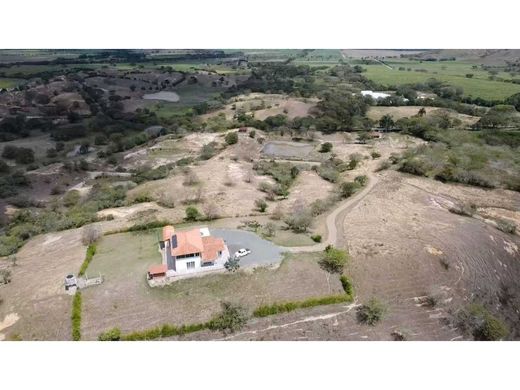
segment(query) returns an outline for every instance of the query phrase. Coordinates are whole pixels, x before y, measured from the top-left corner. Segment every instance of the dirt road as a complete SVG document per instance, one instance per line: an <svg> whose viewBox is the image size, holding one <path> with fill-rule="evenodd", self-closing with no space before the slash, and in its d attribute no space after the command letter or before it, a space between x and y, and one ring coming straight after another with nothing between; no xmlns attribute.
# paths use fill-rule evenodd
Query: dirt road
<svg viewBox="0 0 520 390"><path fill-rule="evenodd" d="M325 241L315 245L295 247L285 247L288 251L293 253L310 252L322 251L329 245L337 246L338 238L342 234L338 234L338 229L341 233L345 215L359 204L359 202L371 192L378 182L377 176L369 172L367 175L369 179L368 184L360 191L358 193L342 202L327 216L326 221L327 237Z"/></svg>

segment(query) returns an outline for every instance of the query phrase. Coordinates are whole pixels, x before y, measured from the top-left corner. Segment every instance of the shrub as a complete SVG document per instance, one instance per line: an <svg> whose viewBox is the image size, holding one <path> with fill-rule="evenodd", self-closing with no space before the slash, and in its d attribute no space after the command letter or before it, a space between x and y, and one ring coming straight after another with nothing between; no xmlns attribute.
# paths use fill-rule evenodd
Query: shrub
<svg viewBox="0 0 520 390"><path fill-rule="evenodd" d="M78 274L80 276L84 275L92 259L96 252L96 246L95 244L91 244L87 247L86 256L80 268L80 270Z"/></svg>
<svg viewBox="0 0 520 390"><path fill-rule="evenodd" d="M382 156L381 155L379 152L375 151L374 151L370 153L372 154L371 155L372 159L376 159Z"/></svg>
<svg viewBox="0 0 520 390"><path fill-rule="evenodd" d="M268 305L264 305L257 308L253 313L253 317L264 317L281 313L293 311L300 308L306 308L324 305L334 304L346 302L350 302L353 298L346 294L342 294L338 295L332 295L316 298L312 298L302 301L279 303Z"/></svg>
<svg viewBox="0 0 520 390"><path fill-rule="evenodd" d="M515 234L516 230L516 225L513 223L507 220L502 219L498 219L497 221L496 219L497 227L498 229L503 232L510 234Z"/></svg>
<svg viewBox="0 0 520 390"><path fill-rule="evenodd" d="M82 299L81 292L77 291L74 296L72 306L72 312L71 316L72 326L72 339L75 341L79 341L81 338L81 321Z"/></svg>
<svg viewBox="0 0 520 390"><path fill-rule="evenodd" d="M317 172L319 176L328 181L334 183L339 179L339 173L338 168L331 163L323 163L317 168Z"/></svg>
<svg viewBox="0 0 520 390"><path fill-rule="evenodd" d="M319 262L320 267L326 271L330 273L337 273L339 274L343 272L343 270L349 259L347 251L328 246L324 252L324 256Z"/></svg>
<svg viewBox="0 0 520 390"><path fill-rule="evenodd" d="M228 145L232 145L237 143L238 141L238 133L236 132L228 132L225 137L225 141Z"/></svg>
<svg viewBox="0 0 520 390"><path fill-rule="evenodd" d="M449 212L459 215L470 216L470 217L474 215L476 211L476 205L475 205L471 203L464 203L460 204L457 204L449 208Z"/></svg>
<svg viewBox="0 0 520 390"><path fill-rule="evenodd" d="M368 177L365 175L361 175L356 177L355 176L354 182L359 184L361 187L365 186L368 182Z"/></svg>
<svg viewBox="0 0 520 390"><path fill-rule="evenodd" d="M266 211L268 205L267 204L264 199L257 199L255 202L255 206L258 211L262 212L262 213Z"/></svg>
<svg viewBox="0 0 520 390"><path fill-rule="evenodd" d="M341 275L340 277L340 281L344 290L346 294L350 295L352 298L353 294L353 286L351 280L345 275Z"/></svg>
<svg viewBox="0 0 520 390"><path fill-rule="evenodd" d="M239 259L240 258L230 257L224 264L225 269L230 272L234 272L236 271L240 268Z"/></svg>
<svg viewBox="0 0 520 390"><path fill-rule="evenodd" d="M100 334L98 337L98 341L119 341L121 338L121 332L119 328L114 328Z"/></svg>
<svg viewBox="0 0 520 390"><path fill-rule="evenodd" d="M327 153L331 151L333 147L332 143L328 142L322 143L319 151L321 153Z"/></svg>
<svg viewBox="0 0 520 390"><path fill-rule="evenodd" d="M201 215L197 208L193 207L194 206L190 206L188 207L187 207L185 212L186 214L185 220L188 221L196 221L200 219L201 217Z"/></svg>
<svg viewBox="0 0 520 390"><path fill-rule="evenodd" d="M503 339L510 333L507 327L502 321L491 314L484 306L477 304L472 304L467 308L462 310L458 313L459 325L464 329L470 332L475 340L482 341L495 341Z"/></svg>
<svg viewBox="0 0 520 390"><path fill-rule="evenodd" d="M314 242L320 243L322 240L322 236L318 234L314 235L312 235L311 238Z"/></svg>
<svg viewBox="0 0 520 390"><path fill-rule="evenodd" d="M251 130L249 133L249 137L251 138L255 138L256 134L255 130Z"/></svg>
<svg viewBox="0 0 520 390"><path fill-rule="evenodd" d="M375 298L371 298L369 302L358 307L357 312L357 318L359 322L373 326L382 319L386 310L382 303Z"/></svg>
<svg viewBox="0 0 520 390"><path fill-rule="evenodd" d="M345 182L341 184L340 189L340 194L343 198L347 198L351 196L359 189L360 185L356 182Z"/></svg>
<svg viewBox="0 0 520 390"><path fill-rule="evenodd" d="M210 320L208 324L210 330L219 330L225 333L229 332L233 333L243 327L247 321L248 317L244 308L238 305L227 302L222 302L222 311L217 315Z"/></svg>
<svg viewBox="0 0 520 390"><path fill-rule="evenodd" d="M294 232L299 233L306 232L312 222L312 216L309 210L304 210L297 213L292 213L285 218L284 221Z"/></svg>
<svg viewBox="0 0 520 390"><path fill-rule="evenodd" d="M215 142L211 142L209 143L204 145L201 149L201 151L199 157L202 160L208 160L217 154L216 144Z"/></svg>
<svg viewBox="0 0 520 390"><path fill-rule="evenodd" d="M92 225L91 225L84 227L82 230L82 242L83 244L88 246L93 244L101 237L101 233L100 229L96 226Z"/></svg>

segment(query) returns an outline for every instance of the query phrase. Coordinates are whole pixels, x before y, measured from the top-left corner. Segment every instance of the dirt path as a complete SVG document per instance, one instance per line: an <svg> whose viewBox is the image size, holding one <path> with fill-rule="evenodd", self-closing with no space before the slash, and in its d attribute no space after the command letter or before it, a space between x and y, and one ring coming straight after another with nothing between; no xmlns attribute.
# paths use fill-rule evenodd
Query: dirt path
<svg viewBox="0 0 520 390"><path fill-rule="evenodd" d="M342 231L343 220L346 214L357 206L361 200L371 192L378 182L378 178L372 173L368 173L367 175L369 179L367 186L365 187L358 193L344 201L327 216L326 220L327 238L324 242L310 246L290 247L284 247L289 251L294 253L322 251L329 245L337 246L338 240L338 230Z"/></svg>

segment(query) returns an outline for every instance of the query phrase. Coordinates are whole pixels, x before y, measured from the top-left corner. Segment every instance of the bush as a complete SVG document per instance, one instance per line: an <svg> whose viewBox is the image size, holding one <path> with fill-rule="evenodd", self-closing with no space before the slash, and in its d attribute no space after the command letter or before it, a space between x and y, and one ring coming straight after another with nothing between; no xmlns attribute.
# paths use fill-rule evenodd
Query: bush
<svg viewBox="0 0 520 390"><path fill-rule="evenodd" d="M255 138L256 134L255 130L251 130L249 133L249 137L251 138Z"/></svg>
<svg viewBox="0 0 520 390"><path fill-rule="evenodd" d="M255 206L258 211L262 212L262 213L266 211L268 205L267 204L264 199L257 199L255 202Z"/></svg>
<svg viewBox="0 0 520 390"><path fill-rule="evenodd" d="M294 232L299 233L306 232L312 222L312 216L309 210L304 210L297 213L292 213L285 218L284 221Z"/></svg>
<svg viewBox="0 0 520 390"><path fill-rule="evenodd" d="M119 341L121 338L121 332L119 328L114 328L102 333L98 336L98 341Z"/></svg>
<svg viewBox="0 0 520 390"><path fill-rule="evenodd" d="M236 271L240 268L239 259L240 258L230 257L224 264L225 269L230 272L234 272Z"/></svg>
<svg viewBox="0 0 520 390"><path fill-rule="evenodd" d="M467 308L462 310L458 313L459 325L464 329L470 332L475 340L482 341L495 341L504 339L509 333L507 326L500 320L491 314L484 306L477 304L472 304Z"/></svg>
<svg viewBox="0 0 520 390"><path fill-rule="evenodd" d="M225 142L229 145L232 145L237 143L238 141L238 133L234 131L226 134L225 138Z"/></svg>
<svg viewBox="0 0 520 390"><path fill-rule="evenodd" d="M341 197L346 198L350 197L351 196L358 190L360 186L359 183L355 182L345 182L340 185L340 193Z"/></svg>
<svg viewBox="0 0 520 390"><path fill-rule="evenodd" d="M362 175L355 177L354 182L358 184L360 185L358 186L364 187L368 182L368 177L365 175Z"/></svg>
<svg viewBox="0 0 520 390"><path fill-rule="evenodd" d="M450 212L458 215L469 216L471 216L470 217L474 215L476 211L476 205L475 205L471 203L461 203L463 204L458 204L451 207L449 209Z"/></svg>
<svg viewBox="0 0 520 390"><path fill-rule="evenodd" d="M332 143L328 142L322 143L319 151L321 153L327 153L331 151L333 147Z"/></svg>
<svg viewBox="0 0 520 390"><path fill-rule="evenodd" d="M346 294L342 294L338 295L332 295L316 298L311 298L303 301L279 303L270 305L264 305L257 308L253 313L253 317L264 317L281 313L293 311L300 308L306 308L324 305L334 304L346 302L350 302L353 298Z"/></svg>
<svg viewBox="0 0 520 390"><path fill-rule="evenodd" d="M208 160L217 154L216 144L215 142L211 142L209 143L204 145L201 149L201 150L199 158L202 160Z"/></svg>
<svg viewBox="0 0 520 390"><path fill-rule="evenodd" d="M347 251L328 246L324 252L324 256L319 262L320 267L326 271L330 273L337 273L339 274L343 272L343 270L349 259Z"/></svg>
<svg viewBox="0 0 520 390"><path fill-rule="evenodd" d="M510 234L515 234L516 230L516 225L513 223L507 220L502 219L498 219L496 222L497 224L497 228L501 231Z"/></svg>
<svg viewBox="0 0 520 390"><path fill-rule="evenodd" d="M340 277L340 281L344 290L346 294L352 297L353 297L353 286L351 280L345 275L341 275Z"/></svg>
<svg viewBox="0 0 520 390"><path fill-rule="evenodd" d="M88 246L94 244L101 236L101 230L96 226L91 225L84 227L82 230L82 242L83 244Z"/></svg>
<svg viewBox="0 0 520 390"><path fill-rule="evenodd" d="M92 259L96 252L96 246L95 244L91 244L87 247L86 256L80 268L80 270L78 274L80 276L84 275Z"/></svg>
<svg viewBox="0 0 520 390"><path fill-rule="evenodd" d="M202 217L200 213L197 208L193 207L194 206L190 206L188 207L187 207L185 212L186 214L185 220L188 221L196 221L200 219Z"/></svg>
<svg viewBox="0 0 520 390"><path fill-rule="evenodd" d="M81 338L81 319L82 303L82 299L81 292L77 291L74 296L72 306L72 312L71 316L72 326L72 339L75 341L79 341Z"/></svg>
<svg viewBox="0 0 520 390"><path fill-rule="evenodd" d="M373 326L382 319L386 310L382 303L375 298L371 298L369 302L358 307L357 312L357 318L359 322Z"/></svg>
<svg viewBox="0 0 520 390"><path fill-rule="evenodd" d="M376 159L382 156L381 155L379 152L375 151L374 151L370 153L372 154L371 155L372 159Z"/></svg>
<svg viewBox="0 0 520 390"><path fill-rule="evenodd" d="M314 242L320 243L322 240L322 236L318 234L316 235L312 235L311 238Z"/></svg>
<svg viewBox="0 0 520 390"><path fill-rule="evenodd" d="M222 311L217 315L210 320L208 324L209 329L214 330L219 330L225 333L229 332L233 333L238 330L239 330L246 324L248 317L246 313L245 309L238 305L227 302L222 302Z"/></svg>

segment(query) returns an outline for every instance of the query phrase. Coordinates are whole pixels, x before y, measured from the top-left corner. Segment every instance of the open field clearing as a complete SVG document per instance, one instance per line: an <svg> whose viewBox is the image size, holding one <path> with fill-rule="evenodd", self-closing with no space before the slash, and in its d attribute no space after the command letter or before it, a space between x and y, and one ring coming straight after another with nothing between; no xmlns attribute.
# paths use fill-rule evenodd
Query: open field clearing
<svg viewBox="0 0 520 390"><path fill-rule="evenodd" d="M224 114L227 120L232 120L237 111L241 110L247 113L254 113L255 119L263 120L268 117L282 114L287 116L290 120L296 117L303 117L308 115L311 108L315 106L317 99L310 99L294 98L276 94L251 93L247 95L240 95L232 99L232 103L228 104L223 108L201 116L201 120L206 120L212 117L218 116L220 114Z"/></svg>
<svg viewBox="0 0 520 390"><path fill-rule="evenodd" d="M469 96L475 98L479 97L490 100L501 100L520 92L520 85L516 84L477 78L468 78L463 75L458 75L437 73L427 72L429 73L410 71L400 71L396 68L391 69L382 65L362 65L367 71L363 74L369 79L386 86L392 86L415 83L422 83L433 77L456 87L462 87L464 96Z"/></svg>
<svg viewBox="0 0 520 390"><path fill-rule="evenodd" d="M511 328L513 338L518 338L519 333L516 310L519 306L517 278L520 274L520 237L506 234L479 220L453 214L441 206L446 188L451 187L457 192L458 185L446 185L426 179L418 179L424 186L434 186L432 194L417 187L417 180L395 172L385 172L380 175L378 184L357 206L344 216L341 247L348 247L353 259L346 272L352 275L357 295L354 304L321 307L252 321L241 331L226 338L231 340L393 340L392 332L399 331L409 340L459 340L466 338L451 321L456 310L476 297L497 306L506 289L512 294L501 311ZM358 324L354 307L374 296L378 297L387 306L387 313L382 322L373 327ZM207 332L190 335L188 339L218 339L223 337ZM497 195L496 202L507 201L501 197L501 191L493 190L488 193L488 198ZM427 297L434 297L435 305L425 304ZM459 194L461 201L466 199L463 192Z"/></svg>
<svg viewBox="0 0 520 390"><path fill-rule="evenodd" d="M385 115L390 115L395 120L397 120L406 117L411 117L417 115L422 106L403 106L397 107L373 106L368 109L367 116L371 119L378 120ZM480 119L479 117L458 113L452 110L435 107L424 107L426 111L426 116L445 114L452 118L460 119L464 126L470 126L476 123Z"/></svg>
<svg viewBox="0 0 520 390"><path fill-rule="evenodd" d="M95 339L100 332L115 326L120 327L123 332L129 332L149 328L167 323L179 325L205 321L220 310L220 301L230 301L242 304L251 310L259 305L286 300L298 300L342 291L338 278L328 278L326 273L320 269L316 262L316 255L309 254L287 259L277 269L259 268L253 271L232 273L221 273L196 278L181 280L167 287L151 289L147 284L145 278L147 266L158 261L160 257L156 245L157 239L155 233L141 233L137 235L125 234L112 235L104 237L89 269L90 273L101 273L106 276L104 285L84 291L83 332L85 339Z"/></svg>

